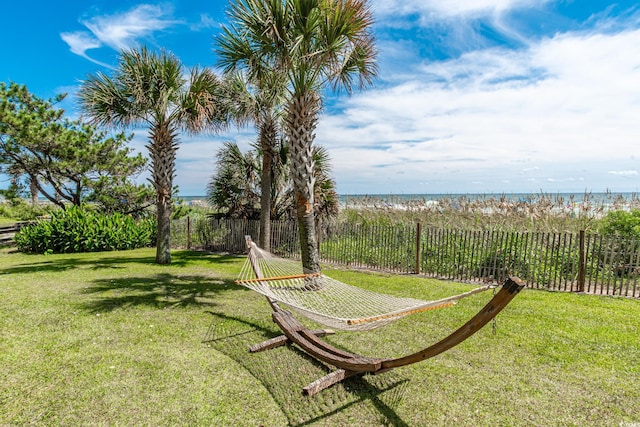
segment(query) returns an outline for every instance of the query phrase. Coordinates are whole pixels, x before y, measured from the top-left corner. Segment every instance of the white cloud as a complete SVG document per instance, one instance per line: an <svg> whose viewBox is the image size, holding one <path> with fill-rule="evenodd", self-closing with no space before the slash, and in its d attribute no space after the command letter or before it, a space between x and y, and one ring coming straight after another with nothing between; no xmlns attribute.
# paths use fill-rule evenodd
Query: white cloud
<svg viewBox="0 0 640 427"><path fill-rule="evenodd" d="M213 28L216 28L220 26L220 23L209 15L204 13L200 15L200 20L196 23L190 25L190 29L193 31L200 31Z"/></svg>
<svg viewBox="0 0 640 427"><path fill-rule="evenodd" d="M589 184L607 186L596 180L623 163L632 170L640 155L638 140L640 103L640 30L628 30L617 33L566 33L531 44L528 48L519 50L486 49L465 54L459 58L425 65L404 82L384 89L371 90L345 101L343 113L327 115L320 120L317 142L330 148L338 181L357 187L362 181L377 182L382 186L394 180L398 189L400 172L405 187L419 181L437 182L439 177L455 180L457 171L463 171L473 181L484 181L488 186L499 187L505 179L515 187L521 183L545 181L550 169L561 170L555 177L557 183L584 185L583 176L593 177ZM358 175L360 180L350 180L352 175Z"/></svg>
<svg viewBox="0 0 640 427"><path fill-rule="evenodd" d="M99 48L103 44L89 33L85 31L76 31L78 32L66 33L61 33L61 37L69 46L71 51L76 54L81 56L86 57L86 51L90 49Z"/></svg>
<svg viewBox="0 0 640 427"><path fill-rule="evenodd" d="M132 47L137 39L151 35L155 31L162 30L179 22L171 19L170 16L172 11L166 7L155 5L141 4L127 12L118 14L98 16L81 21L93 34L100 41L116 50L119 50Z"/></svg>
<svg viewBox="0 0 640 427"><path fill-rule="evenodd" d="M579 180L581 180L573 177L570 177L566 178L547 178L547 181L550 182L573 182Z"/></svg>
<svg viewBox="0 0 640 427"><path fill-rule="evenodd" d="M398 34L402 38L402 29L415 29L417 34L430 57L438 57L444 52L452 56L496 45L507 41L512 45L528 46L531 42L529 38L533 36L532 30L536 25L528 26L533 21L540 20L547 29L555 28L556 22L546 9L549 4L559 0L374 0L372 8L380 28L396 30L387 44L397 43ZM380 52L384 61L391 61L388 57L398 53L382 46ZM380 33L384 40L384 31Z"/></svg>
<svg viewBox="0 0 640 427"><path fill-rule="evenodd" d="M626 177L638 176L639 174L637 170L621 170L617 171L613 170L608 172L608 174L613 175L619 176Z"/></svg>
<svg viewBox="0 0 640 427"><path fill-rule="evenodd" d="M107 66L103 63L91 58L86 54L87 50L99 48L105 45L115 50L120 50L133 47L140 39L151 36L154 32L158 32L181 22L171 19L172 10L165 6L142 4L126 12L108 15L96 16L79 21L90 31L63 32L59 35L69 45L71 52L100 65ZM204 15L200 21L206 22Z"/></svg>
<svg viewBox="0 0 640 427"><path fill-rule="evenodd" d="M102 46L101 42L86 31L78 31L76 32L66 32L60 34L61 38L69 45L71 52L76 54L99 65L109 66L90 57L86 53L87 50L98 48Z"/></svg>
<svg viewBox="0 0 640 427"><path fill-rule="evenodd" d="M447 18L474 15L490 15L495 13L513 9L533 7L539 6L553 0L450 0L446 1L436 0L374 0L372 3L375 11L382 15L401 15L419 14L424 18L430 20L435 20Z"/></svg>

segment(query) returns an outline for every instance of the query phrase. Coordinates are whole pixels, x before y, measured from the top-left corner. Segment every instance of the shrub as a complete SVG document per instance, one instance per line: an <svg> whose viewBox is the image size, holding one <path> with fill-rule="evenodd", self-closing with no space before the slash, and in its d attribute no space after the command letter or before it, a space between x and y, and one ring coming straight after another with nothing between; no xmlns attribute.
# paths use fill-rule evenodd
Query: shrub
<svg viewBox="0 0 640 427"><path fill-rule="evenodd" d="M54 211L49 221L42 220L35 224L23 228L15 237L15 241L19 250L25 252L46 253L44 252L59 253L92 252L102 251L132 249L152 245L155 238L156 228L155 221L148 219L137 221L131 217L118 213L107 215L93 212L83 207L74 207L63 210Z"/></svg>
<svg viewBox="0 0 640 427"><path fill-rule="evenodd" d="M640 238L640 210L634 210L629 212L621 210L616 210L608 213L601 221L599 225L599 229L602 234L608 236L615 235L619 236Z"/></svg>

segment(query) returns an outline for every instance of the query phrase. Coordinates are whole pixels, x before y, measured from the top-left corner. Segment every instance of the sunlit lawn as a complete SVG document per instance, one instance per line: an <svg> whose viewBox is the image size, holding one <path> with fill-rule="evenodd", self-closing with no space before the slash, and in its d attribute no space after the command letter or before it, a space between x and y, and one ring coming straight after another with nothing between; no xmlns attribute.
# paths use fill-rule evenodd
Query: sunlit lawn
<svg viewBox="0 0 640 427"><path fill-rule="evenodd" d="M279 334L264 298L232 284L243 259L196 252L175 251L172 266L154 265L154 249L119 252L41 256L20 254L0 248L0 425L191 425L242 426L323 425L331 426L382 425L612 425L640 422L640 301L624 299L525 290L499 315L495 331L491 324L459 346L431 360L379 375L350 379L312 397L302 397L301 388L330 370L295 348L285 347L250 355L247 346ZM372 356L397 356L421 348L449 333L475 313L490 296L485 294L463 301L453 308L415 315L373 332L337 334L328 338L333 344ZM418 278L333 270L329 273L342 281L393 294L431 299L471 288L467 285Z"/></svg>

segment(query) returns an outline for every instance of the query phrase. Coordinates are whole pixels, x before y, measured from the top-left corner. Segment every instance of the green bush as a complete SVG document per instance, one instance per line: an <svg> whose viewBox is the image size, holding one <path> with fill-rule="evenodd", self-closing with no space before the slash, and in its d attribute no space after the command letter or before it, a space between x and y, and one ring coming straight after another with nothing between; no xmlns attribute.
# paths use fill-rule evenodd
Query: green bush
<svg viewBox="0 0 640 427"><path fill-rule="evenodd" d="M600 221L599 230L601 234L608 236L615 235L619 236L640 238L640 210L634 210L629 212L621 210L617 210L606 213L608 214Z"/></svg>
<svg viewBox="0 0 640 427"><path fill-rule="evenodd" d="M107 215L94 212L82 207L70 207L64 210L55 211L52 215L50 220L43 220L22 229L15 237L15 242L19 250L23 252L46 253L63 253L92 252L131 249L153 245L156 233L156 225L154 220L146 219L138 221L127 215L116 213Z"/></svg>

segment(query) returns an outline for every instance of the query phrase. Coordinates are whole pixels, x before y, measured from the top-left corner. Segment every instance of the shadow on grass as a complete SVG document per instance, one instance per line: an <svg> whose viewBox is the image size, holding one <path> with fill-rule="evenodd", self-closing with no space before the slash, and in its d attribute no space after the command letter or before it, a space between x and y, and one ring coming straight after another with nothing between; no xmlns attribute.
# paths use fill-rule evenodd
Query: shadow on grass
<svg viewBox="0 0 640 427"><path fill-rule="evenodd" d="M96 294L99 298L83 304L83 308L92 312L106 312L121 308L129 308L139 306L145 306L155 308L168 308L196 306L201 307L212 307L216 305L213 301L217 294L233 289L240 291L244 289L234 284L232 280L219 278L203 275L185 275L166 273L138 277L110 278L95 280L91 286L85 288L82 292L86 294Z"/></svg>
<svg viewBox="0 0 640 427"><path fill-rule="evenodd" d="M302 387L318 378L327 374L334 369L318 361L294 346L290 345L258 353L248 353L248 346L279 335L276 327L269 328L264 325L221 312L208 311L214 318L204 338L203 342L228 356L246 369L264 385L282 410L291 426L305 426L321 421L342 425L352 424L354 418L361 425L388 425L401 427L409 425L400 418L396 411L406 391L408 379L401 377L401 373L394 371L374 376L361 376L353 377L309 397L302 395Z"/></svg>
<svg viewBox="0 0 640 427"><path fill-rule="evenodd" d="M21 264L1 270L0 274L21 274L37 272L59 272L79 268L89 268L93 270L110 269L122 269L131 264L140 264L157 266L154 255L133 257L126 251L115 251L108 253L113 256L104 256L105 252L95 253L85 253L76 257L69 253L69 257L63 258L57 257L50 260ZM171 267L184 267L192 264L196 261L200 262L206 261L217 265L236 262L238 257L229 255L221 255L197 251L173 251ZM43 255L33 254L34 259Z"/></svg>

